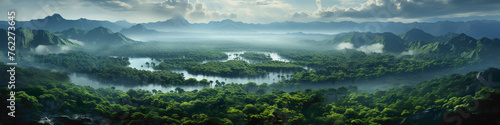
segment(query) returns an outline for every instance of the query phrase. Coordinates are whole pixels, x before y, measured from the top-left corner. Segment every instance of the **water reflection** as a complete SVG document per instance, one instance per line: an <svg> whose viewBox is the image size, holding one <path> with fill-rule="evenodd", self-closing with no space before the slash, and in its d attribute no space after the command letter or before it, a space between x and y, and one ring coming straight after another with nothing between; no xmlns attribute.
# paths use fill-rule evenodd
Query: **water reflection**
<svg viewBox="0 0 500 125"><path fill-rule="evenodd" d="M289 79L294 72L271 72L267 74L262 76L250 77L227 77L211 75L195 74L190 73L186 70L170 70L177 73L182 73L186 79L190 78L194 78L198 80L206 79L210 81L215 81L217 80L221 82L230 83L241 83L256 82L257 84L266 83L274 83L280 80L285 79ZM156 71L152 68L153 64L159 64L159 62L151 58L147 57L129 57L130 65L127 66L138 69L143 70ZM216 61L225 62L231 60L243 60L249 63L256 63L259 61L248 60L241 57L240 55L248 51L238 51L236 52L224 52L228 55L228 59L224 60L210 60L204 61L205 63L209 61ZM285 59L280 56L276 53L272 52L268 52L252 51L253 52L269 55L272 59L278 61L289 62L290 60ZM145 64L148 63L149 65Z"/></svg>

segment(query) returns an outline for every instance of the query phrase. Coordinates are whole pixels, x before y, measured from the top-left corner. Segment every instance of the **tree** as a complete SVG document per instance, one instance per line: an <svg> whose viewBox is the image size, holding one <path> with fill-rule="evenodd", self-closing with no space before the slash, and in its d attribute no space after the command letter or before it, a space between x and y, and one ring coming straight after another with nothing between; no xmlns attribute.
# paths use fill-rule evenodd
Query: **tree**
<svg viewBox="0 0 500 125"><path fill-rule="evenodd" d="M158 91L156 89L153 89L152 91L155 95Z"/></svg>
<svg viewBox="0 0 500 125"><path fill-rule="evenodd" d="M175 90L177 93L181 93L185 92L185 90L179 87L176 87Z"/></svg>

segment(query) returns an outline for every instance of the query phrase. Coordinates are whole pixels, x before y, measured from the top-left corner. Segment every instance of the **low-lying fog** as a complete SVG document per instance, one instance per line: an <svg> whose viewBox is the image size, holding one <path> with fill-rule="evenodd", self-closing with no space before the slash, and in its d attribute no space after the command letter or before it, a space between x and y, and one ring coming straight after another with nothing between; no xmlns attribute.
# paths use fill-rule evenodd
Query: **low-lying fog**
<svg viewBox="0 0 500 125"><path fill-rule="evenodd" d="M324 40L332 37L332 35L326 34L309 34L300 32L294 33L279 33L281 34L273 33L198 33L176 32L163 32L156 34L143 34L139 35L129 34L126 36L132 39L145 42L150 41L168 41L172 42L183 41L228 41L253 42L259 41L260 42L276 42L304 40Z"/></svg>

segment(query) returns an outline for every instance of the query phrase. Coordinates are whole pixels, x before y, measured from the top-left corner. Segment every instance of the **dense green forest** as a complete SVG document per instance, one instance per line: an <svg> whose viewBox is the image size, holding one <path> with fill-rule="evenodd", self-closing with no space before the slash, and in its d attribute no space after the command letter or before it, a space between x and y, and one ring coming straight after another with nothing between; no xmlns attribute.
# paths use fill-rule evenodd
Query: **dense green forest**
<svg viewBox="0 0 500 125"><path fill-rule="evenodd" d="M240 54L241 57L252 60L261 61L269 61L273 59L268 55L263 54L254 52L246 52L242 54Z"/></svg>
<svg viewBox="0 0 500 125"><path fill-rule="evenodd" d="M71 53L60 54L38 55L34 56L36 63L40 63L54 68L61 68L64 70L69 70L75 72L87 73L95 75L99 78L106 80L116 81L118 82L133 81L130 83L138 84L157 83L166 84L164 85L173 84L184 84L184 77L180 74L175 73L165 70L153 72L152 71L140 70L128 67L125 66L129 64L128 58L126 58L99 56L95 54L88 53L82 52L69 52Z"/></svg>
<svg viewBox="0 0 500 125"><path fill-rule="evenodd" d="M275 71L273 72L286 71L290 72L295 71L299 71L304 70L302 66L284 62L276 61L268 61L254 64L248 63L244 61L235 60L231 60L226 62L208 62L203 64L193 65L186 67L190 73L191 72L201 74L212 74L226 76L254 76L263 75L270 72Z"/></svg>
<svg viewBox="0 0 500 125"><path fill-rule="evenodd" d="M469 123L473 120L477 123L483 124L494 123L499 114L491 109L499 108L498 104L500 99L500 89L485 88L476 77L477 72L471 72L465 75L455 74L422 82L414 86L397 87L387 90L380 90L372 93L357 90L356 86L323 89L286 92L272 87L273 85L264 84L258 85L254 83L240 84L227 84L213 88L205 88L201 90L185 91L179 88L174 92L131 90L125 92L108 88L95 89L87 86L80 86L69 83L67 74L59 72L29 68L17 68L16 73L20 83L30 83L16 89L16 105L18 109L22 109L18 114L24 119L8 120L1 120L3 124L26 123L34 123L33 119L38 119L43 113L62 114L89 114L93 116L100 116L107 120L96 120L95 122L104 123L139 124L158 124L162 123L171 124L391 124L398 123L405 118L413 118L412 115L425 110L438 111L448 115L438 116L445 120L434 120L432 122L453 124L459 121L447 119L458 115L459 110L465 110L468 116L459 120L463 123ZM9 97L7 87L0 88L1 97L5 99ZM2 63L0 69L7 70L8 66ZM490 72L499 72L499 69L489 69ZM7 77L6 72L2 72L1 77ZM6 112L7 108L2 108L2 112Z"/></svg>
<svg viewBox="0 0 500 125"><path fill-rule="evenodd" d="M155 59L162 61L154 66L154 69L159 70L163 73L136 70L125 67L128 62L126 58L123 59L103 56L86 52L74 52L66 54L35 55L36 62L46 64L54 67L65 68L72 71L88 73L94 73L102 78L114 80L119 79L129 79L146 83L182 84L182 76L168 71L174 69L185 69L194 74L200 74L224 76L255 76L264 75L270 72L295 72L290 81L294 83L300 82L315 83L334 82L346 80L371 79L378 78L385 75L396 74L420 72L438 69L457 67L478 62L457 56L430 54L426 56L403 57L397 57L393 55L373 53L368 54L363 52L354 50L334 51L321 51L299 50L292 51L282 50L276 51L283 57L291 60L291 62L269 61L265 61L257 63L249 63L239 60L223 62L213 61L208 61L217 59L227 58L227 55L217 50L209 49L202 49L198 50L196 47L186 50L167 50L158 52L164 58L156 57ZM315 70L310 71L304 70L304 66ZM263 54L250 54L252 58L257 55L266 56ZM153 74L156 76L143 75L141 74ZM115 75L109 75L110 71ZM209 62L201 63L203 61Z"/></svg>
<svg viewBox="0 0 500 125"><path fill-rule="evenodd" d="M437 58L411 57L397 57L393 55L374 53L367 54L363 52L354 50L344 50L344 52L330 51L298 51L284 51L280 52L280 55L288 59L293 60L292 64L306 66L316 70L312 71L304 71L294 74L292 80L295 82L333 82L345 80L368 79L377 78L384 75L420 72L430 70L448 68L461 66L472 63L471 61L459 57L451 56L444 56Z"/></svg>
<svg viewBox="0 0 500 125"><path fill-rule="evenodd" d="M173 43L151 42L146 43L140 43L123 45L109 46L104 48L100 48L99 51L102 51L102 55L114 56L131 57L150 57L155 59L159 59L163 60L164 59L187 58L196 62L200 62L206 60L214 60L227 59L227 55L215 47L217 46L206 44L208 43L195 43L191 42L183 43Z"/></svg>

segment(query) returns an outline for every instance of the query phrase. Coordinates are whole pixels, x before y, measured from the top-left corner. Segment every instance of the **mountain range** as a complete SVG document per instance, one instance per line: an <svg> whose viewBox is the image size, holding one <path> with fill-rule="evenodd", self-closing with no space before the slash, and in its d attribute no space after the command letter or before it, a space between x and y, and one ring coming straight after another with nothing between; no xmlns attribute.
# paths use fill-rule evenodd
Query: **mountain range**
<svg viewBox="0 0 500 125"><path fill-rule="evenodd" d="M124 44L137 43L138 41L133 40L125 36L120 33L114 33L109 29L102 27L98 27L91 30L83 30L76 28L72 28L59 32L53 33L47 30L33 30L20 27L15 30L16 47L16 51L27 52L34 52L39 54L54 53L58 53L63 52L75 47L88 46L102 46ZM7 39L7 31L0 28L0 39ZM0 49L1 53L7 52L7 47L5 47Z"/></svg>
<svg viewBox="0 0 500 125"><path fill-rule="evenodd" d="M140 24L137 24L129 28L124 28L119 32L121 33L128 36L131 35L129 36L140 35L154 35L159 33L161 33L155 30L151 30L146 28L144 25Z"/></svg>
<svg viewBox="0 0 500 125"><path fill-rule="evenodd" d="M28 21L16 21L16 26L31 29L36 29L47 30L51 32L54 32L66 30L70 28L74 27L85 30L90 30L99 27L106 27L112 30L113 31L118 31L124 27L125 26L129 26L133 25L127 22L121 21L115 23L108 21L90 20L82 18L77 20L69 20L65 19L59 14L54 14L41 19L36 19ZM2 27L8 27L4 25L8 22L4 21L1 21L0 23Z"/></svg>
<svg viewBox="0 0 500 125"><path fill-rule="evenodd" d="M118 32L115 33L109 29L104 27L98 27L91 30L84 30L76 28L72 28L68 29L61 32L57 32L58 35L64 38L77 40L82 42L86 45L96 45L100 46L105 45L128 44L133 43L137 43L138 41L133 40Z"/></svg>
<svg viewBox="0 0 500 125"><path fill-rule="evenodd" d="M497 38L491 39L485 37L478 39L476 39L463 33L459 34L449 33L439 36L434 36L419 29L411 29L405 33L398 35L388 32L382 33L360 32L355 32L343 33L335 35L331 38L320 42L329 46L333 46L340 49L355 49L362 50L371 47L371 49L382 49L382 52L396 54L402 53L410 51L414 54L447 54L460 55L461 57L473 59L488 58L492 57L496 58L500 57L497 53L500 53L500 39ZM382 45L382 47L376 48L372 46L377 44Z"/></svg>
<svg viewBox="0 0 500 125"><path fill-rule="evenodd" d="M290 21L265 24L259 24L239 22L231 20L214 21L207 23L191 23L181 16L176 16L168 20L141 24L146 28L161 31L203 32L284 32L298 32L315 33L334 34L342 32L358 31L359 32L391 32L397 34L402 34L412 29L420 29L428 33L428 35L440 36L449 33L454 33L458 34L463 33L467 34L472 37L478 39L483 37L492 38L500 38L500 21L488 20L477 20L462 22L441 21L437 22L424 22L420 23L416 22L411 23L389 22L364 22L360 23L348 21L338 22L294 22ZM117 32L125 28L129 28L135 24L124 21L120 21L114 22L83 19L73 20L64 19L60 14L55 14L42 19L38 19L27 21L20 21L16 22L16 26L31 29L39 29L48 30L52 32L59 32L74 27L84 30L90 30L99 27L104 27L109 28L112 32ZM7 21L0 21L0 26L7 27ZM414 38L407 37L403 39L413 40Z"/></svg>

